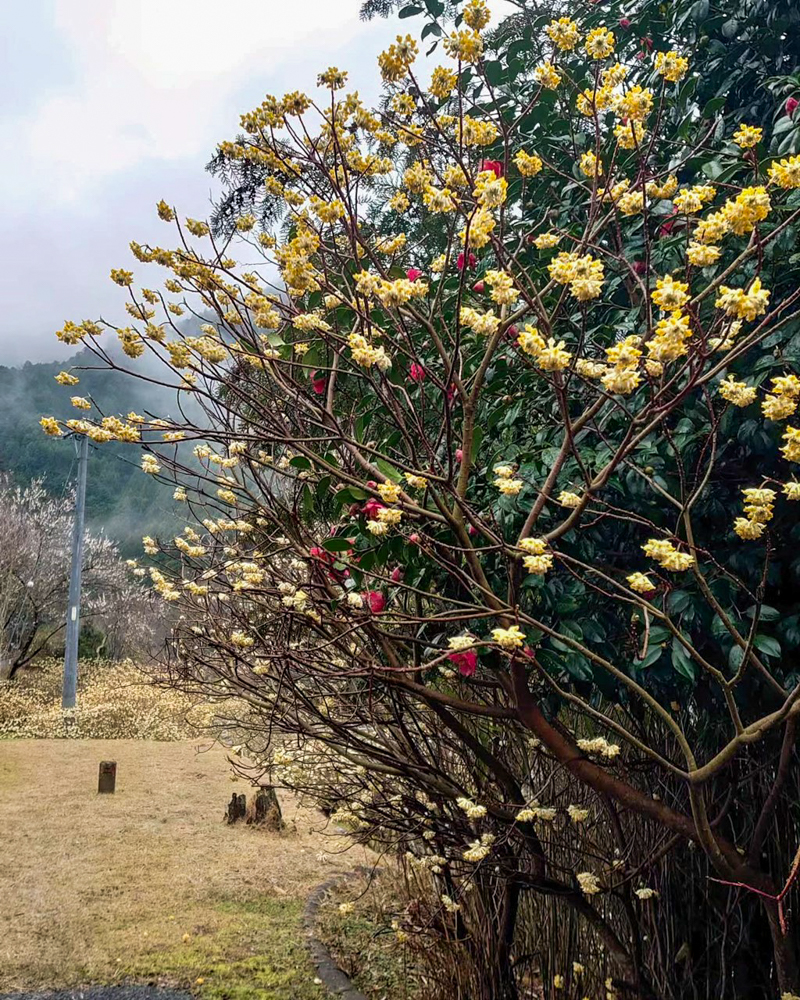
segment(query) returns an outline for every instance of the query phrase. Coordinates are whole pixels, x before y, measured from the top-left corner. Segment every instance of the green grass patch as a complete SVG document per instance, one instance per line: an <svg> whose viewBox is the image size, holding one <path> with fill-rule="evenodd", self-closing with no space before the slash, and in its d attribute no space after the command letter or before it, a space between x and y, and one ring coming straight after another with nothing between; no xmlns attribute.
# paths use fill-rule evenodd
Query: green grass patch
<svg viewBox="0 0 800 1000"><path fill-rule="evenodd" d="M120 969L121 978L167 983L188 988L203 1000L322 1000L326 995L322 987L314 981L316 974L308 953L302 922L304 901L252 897L243 901L221 900L213 906L218 919L212 927L197 929L188 942L151 951Z"/></svg>

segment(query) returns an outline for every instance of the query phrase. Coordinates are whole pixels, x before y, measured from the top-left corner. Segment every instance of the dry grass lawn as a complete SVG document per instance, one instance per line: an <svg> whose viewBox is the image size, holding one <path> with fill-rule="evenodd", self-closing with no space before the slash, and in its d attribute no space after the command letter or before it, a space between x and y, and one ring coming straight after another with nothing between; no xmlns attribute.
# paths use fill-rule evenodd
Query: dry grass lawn
<svg viewBox="0 0 800 1000"><path fill-rule="evenodd" d="M231 792L247 790L242 783L232 784L224 754L219 748L200 753L200 745L129 740L0 740L0 827L4 833L0 861L0 991L128 980L153 981L189 986L202 997L271 1000L314 1000L323 996L307 958L300 921L306 894L317 883L366 859L355 848L344 855L345 843L325 830L324 817L283 799L287 830L280 835L241 825L227 827L221 819ZM106 758L118 761L116 795L96 794L98 763Z"/></svg>

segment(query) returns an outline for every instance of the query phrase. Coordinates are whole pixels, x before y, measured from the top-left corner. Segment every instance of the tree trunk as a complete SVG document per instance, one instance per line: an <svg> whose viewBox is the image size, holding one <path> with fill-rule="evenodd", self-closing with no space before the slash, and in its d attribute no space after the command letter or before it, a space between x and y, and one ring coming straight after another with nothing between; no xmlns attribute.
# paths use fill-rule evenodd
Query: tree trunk
<svg viewBox="0 0 800 1000"><path fill-rule="evenodd" d="M233 793L230 802L227 807L224 817L225 821L230 825L244 818L246 814L246 795Z"/></svg>
<svg viewBox="0 0 800 1000"><path fill-rule="evenodd" d="M247 823L262 826L271 831L280 831L283 827L282 815L280 805L275 790L272 786L260 787L254 798L252 798L247 810Z"/></svg>
<svg viewBox="0 0 800 1000"><path fill-rule="evenodd" d="M800 976L798 968L795 944L791 936L783 933L775 904L766 900L762 900L762 908L766 913L769 923L778 989L782 993L797 994L800 990Z"/></svg>

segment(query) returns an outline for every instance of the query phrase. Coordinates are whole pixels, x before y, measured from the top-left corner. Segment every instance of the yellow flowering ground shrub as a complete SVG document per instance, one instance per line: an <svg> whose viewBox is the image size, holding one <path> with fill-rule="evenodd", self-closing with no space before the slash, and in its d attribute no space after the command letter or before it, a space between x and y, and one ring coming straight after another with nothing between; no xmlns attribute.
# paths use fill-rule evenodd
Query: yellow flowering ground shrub
<svg viewBox="0 0 800 1000"><path fill-rule="evenodd" d="M193 704L191 699L179 692L155 687L144 672L129 661L81 661L78 666L77 707L68 722L61 708L61 690L63 661L49 657L18 673L13 681L0 682L0 739L41 738L102 739L132 739L175 741L187 739L197 732L186 719Z"/></svg>

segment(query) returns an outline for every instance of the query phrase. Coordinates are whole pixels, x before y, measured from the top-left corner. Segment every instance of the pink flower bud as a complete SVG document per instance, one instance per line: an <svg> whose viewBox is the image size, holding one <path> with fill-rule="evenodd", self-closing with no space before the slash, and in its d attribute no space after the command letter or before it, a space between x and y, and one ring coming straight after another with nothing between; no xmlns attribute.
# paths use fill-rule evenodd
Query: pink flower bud
<svg viewBox="0 0 800 1000"><path fill-rule="evenodd" d="M390 578L392 582L397 583L401 582L404 577L404 570L400 567L395 567L390 574Z"/></svg>
<svg viewBox="0 0 800 1000"><path fill-rule="evenodd" d="M794 113L800 103L797 98L793 97L789 97L786 101L784 106L786 115L791 117Z"/></svg>
<svg viewBox="0 0 800 1000"><path fill-rule="evenodd" d="M468 528L468 535L473 536L477 534L477 530L473 525L469 525Z"/></svg>
<svg viewBox="0 0 800 1000"><path fill-rule="evenodd" d="M416 532L409 535L409 542L413 544L418 544L420 541L420 535Z"/></svg>
<svg viewBox="0 0 800 1000"><path fill-rule="evenodd" d="M315 369L308 374L312 384L312 389L315 394L321 395L326 391L327 381L325 377L318 377L318 372Z"/></svg>
<svg viewBox="0 0 800 1000"><path fill-rule="evenodd" d="M478 293L483 293L485 289L485 282L481 280L476 282L473 286L473 290Z"/></svg>
<svg viewBox="0 0 800 1000"><path fill-rule="evenodd" d="M627 18L624 17L619 19L619 24L623 29L627 29L631 27L632 22Z"/></svg>
<svg viewBox="0 0 800 1000"><path fill-rule="evenodd" d="M414 282L424 274L421 270L414 268L410 268L407 272L407 279L412 282Z"/></svg>
<svg viewBox="0 0 800 1000"><path fill-rule="evenodd" d="M455 458L458 463L462 462L463 458L463 450L459 448L459 449L456 450L455 454Z"/></svg>
<svg viewBox="0 0 800 1000"><path fill-rule="evenodd" d="M424 381L426 374L425 369L420 365L415 362L413 362L410 367L410 377L413 381L418 382Z"/></svg>

